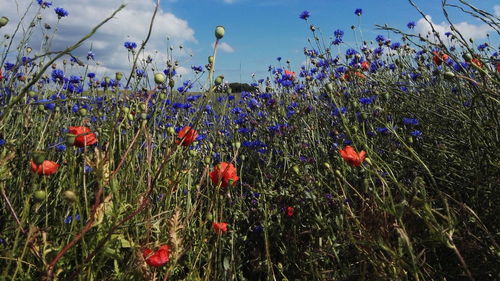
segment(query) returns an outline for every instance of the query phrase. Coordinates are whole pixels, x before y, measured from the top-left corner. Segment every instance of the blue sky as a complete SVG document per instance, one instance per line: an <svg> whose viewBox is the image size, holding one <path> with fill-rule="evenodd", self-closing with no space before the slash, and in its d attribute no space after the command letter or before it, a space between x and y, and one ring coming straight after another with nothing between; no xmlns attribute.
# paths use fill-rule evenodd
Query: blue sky
<svg viewBox="0 0 500 281"><path fill-rule="evenodd" d="M417 21L423 17L405 0L389 0L379 1L367 0L357 1L313 0L309 1L297 0L236 0L232 1L214 0L179 0L174 2L163 2L163 8L188 21L190 26L195 30L195 34L198 44L188 44L194 51L194 62L205 63L207 57L210 53L210 44L213 40L213 27L220 24L226 27L226 35L223 40L233 47L234 52L228 53L222 52L218 57L217 70L224 73L227 78L231 81L239 80L240 68L240 62L242 69L242 78L245 82L253 71L258 75L265 75L268 64L277 64L276 57L281 56L285 60L290 59L293 67L298 68L305 58L302 51L311 35L307 24L297 16L304 10L308 10L311 14L310 22L319 27L325 37L330 38L335 29L341 29L345 31L346 37L345 41L355 41L350 25L357 25L360 19L364 40L373 40L377 34L388 34L374 29L375 24L386 24L407 30L406 25L409 21ZM446 19L442 15L440 1L434 0L421 0L416 2L425 13L431 15L433 22L440 23ZM489 12L494 13L494 7L497 1L482 0L468 2ZM481 24L477 20L467 17L462 13L450 12L454 23L466 21L472 24ZM363 14L359 19L354 13L355 8L363 8ZM400 39L396 35L393 39Z"/></svg>
<svg viewBox="0 0 500 281"><path fill-rule="evenodd" d="M407 31L406 25L410 20L418 23L413 33L425 32L429 29L422 17L406 0L361 0L355 1L321 0L163 0L146 52L155 60L154 72L166 68L167 35L174 48L174 56L180 63L179 73L183 74L182 80L192 77L191 65L206 65L214 39L214 28L218 25L226 26L226 34L222 41L223 45L218 54L216 68L217 74L224 74L227 81L234 82L240 81L251 82L251 74L256 73L256 79L266 77L268 65L277 65L276 57L291 61L292 70L297 70L304 61L303 48L308 46L307 39L311 37L308 24L297 16L305 9L311 13L310 22L319 28L325 40L333 36L333 30L342 29L345 33L344 41L352 45L355 41L350 26L359 24L364 40L373 40L378 33L397 41L401 38L374 29L375 24L385 24ZM96 56L96 62L90 62L92 71L100 75L112 75L117 71L126 72L129 67L127 51L123 46L124 41L141 42L145 36L154 5L154 0L126 0L127 7L101 29L74 54L84 58L91 47ZM53 7L41 10L42 22L57 25L57 17L52 8L62 7L69 11L69 16L62 19L52 45L55 50L61 49L73 43L84 35L98 22L110 14L124 0L53 0ZM499 35L488 26L454 9L449 9L452 20L466 36L474 38L478 44L487 42L486 34L490 34L490 42L498 49ZM442 33L449 29L442 14L440 0L414 0L425 14L429 15ZM1 11L8 11L11 24L0 30L0 35L11 32L21 17L23 6L37 1L24 0L19 2L21 7L17 9L15 0L0 0ZM470 3L500 17L500 3L496 0L469 0ZM40 35L35 35L30 44L35 50L40 44ZM363 8L362 17L354 15L355 8ZM34 5L31 13L36 16L38 6ZM77 74L83 70L75 66ZM459 0L448 0L456 4Z"/></svg>

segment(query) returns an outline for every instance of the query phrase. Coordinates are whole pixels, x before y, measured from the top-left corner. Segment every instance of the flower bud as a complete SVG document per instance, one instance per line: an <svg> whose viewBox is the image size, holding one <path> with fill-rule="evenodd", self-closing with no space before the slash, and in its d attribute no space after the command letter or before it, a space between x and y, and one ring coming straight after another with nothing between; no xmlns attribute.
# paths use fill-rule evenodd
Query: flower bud
<svg viewBox="0 0 500 281"><path fill-rule="evenodd" d="M127 115L127 119L130 121L133 121L134 119L134 115L130 113Z"/></svg>
<svg viewBox="0 0 500 281"><path fill-rule="evenodd" d="M463 57L466 62L470 62L473 58L473 57L470 53L467 53L463 54Z"/></svg>
<svg viewBox="0 0 500 281"><path fill-rule="evenodd" d="M204 158L204 163L208 165L211 163L211 158L207 156L207 157Z"/></svg>
<svg viewBox="0 0 500 281"><path fill-rule="evenodd" d="M167 130L168 134L173 135L175 135L175 129L172 127L168 127Z"/></svg>
<svg viewBox="0 0 500 281"><path fill-rule="evenodd" d="M325 168L330 169L331 169L331 165L327 162L324 162L323 164Z"/></svg>
<svg viewBox="0 0 500 281"><path fill-rule="evenodd" d="M225 33L225 28L222 26L217 26L215 30L215 37L218 39L224 38L223 37Z"/></svg>
<svg viewBox="0 0 500 281"><path fill-rule="evenodd" d="M68 133L67 135L66 133L66 144L70 146L74 145L75 139L76 139L76 135Z"/></svg>
<svg viewBox="0 0 500 281"><path fill-rule="evenodd" d="M141 112L140 117L142 120L146 120L147 118L147 113L142 113Z"/></svg>
<svg viewBox="0 0 500 281"><path fill-rule="evenodd" d="M208 59L208 63L211 64L214 62L214 57L213 56L209 56Z"/></svg>
<svg viewBox="0 0 500 281"><path fill-rule="evenodd" d="M240 149L241 145L241 142L235 142L235 147L236 149Z"/></svg>
<svg viewBox="0 0 500 281"><path fill-rule="evenodd" d="M123 73L121 72L116 72L115 74L115 78L118 82L119 81L123 78Z"/></svg>
<svg viewBox="0 0 500 281"><path fill-rule="evenodd" d="M446 71L445 73L444 71L444 77L447 79L451 79L455 77L455 74L454 73L450 71Z"/></svg>
<svg viewBox="0 0 500 281"><path fill-rule="evenodd" d="M175 86L175 80L171 79L169 81L169 87L172 88Z"/></svg>
<svg viewBox="0 0 500 281"><path fill-rule="evenodd" d="M166 76L162 73L155 73L154 76L154 80L156 84L161 84L165 83L166 79Z"/></svg>
<svg viewBox="0 0 500 281"><path fill-rule="evenodd" d="M38 190L34 192L34 195L35 199L41 201L45 200L47 195L45 191L43 190Z"/></svg>
<svg viewBox="0 0 500 281"><path fill-rule="evenodd" d="M87 109L83 108L80 108L79 111L78 111L81 116L86 116L88 112Z"/></svg>
<svg viewBox="0 0 500 281"><path fill-rule="evenodd" d="M223 82L224 78L225 77L221 75L216 77L214 82L216 86L217 85L221 85Z"/></svg>
<svg viewBox="0 0 500 281"><path fill-rule="evenodd" d="M29 91L28 92L28 96L32 98L36 96L36 92L32 90L31 90Z"/></svg>
<svg viewBox="0 0 500 281"><path fill-rule="evenodd" d="M367 157L363 160L370 165L372 165L372 162L370 158Z"/></svg>
<svg viewBox="0 0 500 281"><path fill-rule="evenodd" d="M300 168L296 165L295 164L292 168L295 174L299 175L300 173Z"/></svg>
<svg viewBox="0 0 500 281"><path fill-rule="evenodd" d="M125 114L129 113L130 109L127 107L123 107L122 106L121 111Z"/></svg>
<svg viewBox="0 0 500 281"><path fill-rule="evenodd" d="M0 28L8 24L9 20L7 17L4 16L0 18Z"/></svg>
<svg viewBox="0 0 500 281"><path fill-rule="evenodd" d="M63 195L65 199L71 202L75 202L77 200L77 196L76 195L73 191L69 190L65 190L67 191L64 191Z"/></svg>
<svg viewBox="0 0 500 281"><path fill-rule="evenodd" d="M342 174L340 170L335 170L335 173L337 177L342 178Z"/></svg>
<svg viewBox="0 0 500 281"><path fill-rule="evenodd" d="M326 90L330 92L334 92L333 91L334 88L332 83L327 83L325 86Z"/></svg>

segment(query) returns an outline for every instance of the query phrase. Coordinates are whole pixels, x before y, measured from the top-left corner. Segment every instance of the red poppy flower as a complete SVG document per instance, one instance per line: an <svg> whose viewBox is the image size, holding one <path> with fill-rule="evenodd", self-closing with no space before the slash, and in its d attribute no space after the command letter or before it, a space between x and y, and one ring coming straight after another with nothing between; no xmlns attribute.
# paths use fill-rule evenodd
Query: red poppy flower
<svg viewBox="0 0 500 281"><path fill-rule="evenodd" d="M155 252L154 253L151 249L147 248L142 253L145 260L147 264L151 266L158 267L165 265L169 260L169 249L168 245L163 245Z"/></svg>
<svg viewBox="0 0 500 281"><path fill-rule="evenodd" d="M237 171L233 164L225 162L220 163L214 167L214 169L209 175L214 185L219 185L220 183L222 187L227 187L228 185L232 185L240 178L236 175Z"/></svg>
<svg viewBox="0 0 500 281"><path fill-rule="evenodd" d="M222 222L213 222L212 226L215 232L215 233L219 234L219 235L224 233L228 231L227 230L228 223Z"/></svg>
<svg viewBox="0 0 500 281"><path fill-rule="evenodd" d="M285 76L290 79L292 80L295 79L296 73L291 71L285 70L284 73L285 71Z"/></svg>
<svg viewBox="0 0 500 281"><path fill-rule="evenodd" d="M178 137L180 139L176 140L176 144L180 144L183 146L188 146L192 144L196 139L198 136L197 132L193 128L189 126L185 126L185 128L184 126L180 132L179 130Z"/></svg>
<svg viewBox="0 0 500 281"><path fill-rule="evenodd" d="M290 217L292 217L294 213L294 207L290 206L286 208L286 215Z"/></svg>
<svg viewBox="0 0 500 281"><path fill-rule="evenodd" d="M82 147L95 144L97 141L96 134L91 132L90 128L82 126L72 126L70 127L69 128L69 133L74 135L76 136L75 138L74 145L78 147Z"/></svg>
<svg viewBox="0 0 500 281"><path fill-rule="evenodd" d="M30 163L32 171L40 175L51 175L56 173L60 165L55 162L47 160L43 160L42 164L38 165L33 161L31 159Z"/></svg>
<svg viewBox="0 0 500 281"><path fill-rule="evenodd" d="M433 54L434 55L432 59L437 66L441 65L443 61L445 61L449 59L449 56L446 54L439 54L438 52L434 51Z"/></svg>
<svg viewBox="0 0 500 281"><path fill-rule="evenodd" d="M368 61L363 61L361 64L361 66L362 70L367 71L369 70L370 65Z"/></svg>
<svg viewBox="0 0 500 281"><path fill-rule="evenodd" d="M475 65L480 68L483 66L482 62L478 59L477 58L473 58L471 61L471 63Z"/></svg>
<svg viewBox="0 0 500 281"><path fill-rule="evenodd" d="M366 152L363 150L358 154L354 149L354 148L350 146L346 146L345 148L339 151L343 159L351 165L356 167L360 166L363 161L364 161Z"/></svg>
<svg viewBox="0 0 500 281"><path fill-rule="evenodd" d="M0 69L0 82L3 78L2 71Z"/></svg>

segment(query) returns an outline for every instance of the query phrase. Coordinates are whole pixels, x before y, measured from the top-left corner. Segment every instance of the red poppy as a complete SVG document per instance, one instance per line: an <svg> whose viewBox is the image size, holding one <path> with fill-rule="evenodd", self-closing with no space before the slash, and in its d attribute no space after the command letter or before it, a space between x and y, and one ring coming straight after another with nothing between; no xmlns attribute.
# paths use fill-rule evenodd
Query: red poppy
<svg viewBox="0 0 500 281"><path fill-rule="evenodd" d="M228 223L222 222L213 222L212 226L215 232L215 233L219 234L219 235L224 233L228 231L227 230Z"/></svg>
<svg viewBox="0 0 500 281"><path fill-rule="evenodd" d="M47 160L43 160L42 164L38 165L33 161L31 159L30 163L32 171L40 175L51 175L56 173L60 165L55 162Z"/></svg>
<svg viewBox="0 0 500 281"><path fill-rule="evenodd" d="M209 175L214 185L219 185L220 183L222 187L227 187L228 185L232 185L240 178L236 175L237 171L233 164L225 162L220 163L214 167L214 169Z"/></svg>
<svg viewBox="0 0 500 281"><path fill-rule="evenodd" d="M471 61L471 63L475 65L480 68L483 66L482 62L478 59L477 58L473 58Z"/></svg>
<svg viewBox="0 0 500 281"><path fill-rule="evenodd" d="M344 149L339 151L343 159L351 165L356 167L360 166L363 161L364 161L366 152L363 150L358 154L354 149L354 148L350 146L346 146Z"/></svg>
<svg viewBox="0 0 500 281"><path fill-rule="evenodd" d="M499 62L498 61L496 65L497 73L500 73L500 61Z"/></svg>
<svg viewBox="0 0 500 281"><path fill-rule="evenodd" d="M3 78L2 71L0 69L0 82Z"/></svg>
<svg viewBox="0 0 500 281"><path fill-rule="evenodd" d="M367 71L369 70L370 65L368 61L363 61L361 64L361 66L362 70Z"/></svg>
<svg viewBox="0 0 500 281"><path fill-rule="evenodd" d="M97 141L96 134L91 132L90 128L82 126L70 126L69 129L69 133L76 136L74 141L74 145L78 147L82 147L95 144Z"/></svg>
<svg viewBox="0 0 500 281"><path fill-rule="evenodd" d="M168 245L163 245L155 252L154 253L151 249L147 248L142 253L145 260L147 264L151 266L158 267L165 265L169 260L169 249Z"/></svg>
<svg viewBox="0 0 500 281"><path fill-rule="evenodd" d="M179 130L178 137L180 139L176 140L176 144L180 144L183 146L188 146L192 144L196 139L198 136L197 132L193 128L189 126L185 126L185 128L184 126L180 132Z"/></svg>
<svg viewBox="0 0 500 281"><path fill-rule="evenodd" d="M441 65L443 61L445 61L449 59L449 56L446 54L441 54L435 51L431 53L434 55L432 59L437 66Z"/></svg>
<svg viewBox="0 0 500 281"><path fill-rule="evenodd" d="M290 217L292 217L294 213L294 207L290 206L286 208L286 215Z"/></svg>
<svg viewBox="0 0 500 281"><path fill-rule="evenodd" d="M296 73L291 71L285 70L284 73L285 71L285 76L290 79L292 80L295 79Z"/></svg>

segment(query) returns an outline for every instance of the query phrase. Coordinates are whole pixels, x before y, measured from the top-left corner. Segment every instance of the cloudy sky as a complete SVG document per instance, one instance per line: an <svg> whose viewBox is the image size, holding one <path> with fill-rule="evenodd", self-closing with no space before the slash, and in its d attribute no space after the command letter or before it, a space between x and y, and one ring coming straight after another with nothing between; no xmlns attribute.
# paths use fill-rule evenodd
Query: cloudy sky
<svg viewBox="0 0 500 281"><path fill-rule="evenodd" d="M252 72L259 78L265 76L269 64L277 65L276 57L282 57L283 61L290 60L293 68L297 69L304 60L303 47L309 47L307 40L311 35L306 22L298 18L299 13L307 9L311 14L310 22L320 27L321 34L328 40L337 28L346 31L344 41L354 45L356 40L351 30L351 25L359 25L364 40L372 40L381 32L374 29L375 24L386 24L405 30L408 22L414 20L417 24L414 33L426 33L430 28L421 15L404 0L360 0L356 1L320 0L162 0L151 38L146 48L148 53L154 60L154 68L164 70L169 55L173 56L181 66L178 70L186 78L191 77L191 65L205 65L213 45L215 25L224 25L227 32L221 43L216 70L230 81L250 81ZM126 71L130 63L127 51L122 45L126 41L141 42L147 34L148 26L154 7L154 0L53 0L50 8L40 9L35 0L0 0L0 16L9 16L11 23L0 30L0 35L12 32L27 7L32 4L23 28L28 27L30 19L38 13L42 15L42 23L47 23L58 30L52 45L53 50L62 50L83 36L98 22L106 17L123 2L127 7L102 28L75 53L83 59L91 48L99 65L92 64L91 69L99 75L112 75L116 71ZM475 39L478 44L488 41L498 48L498 34L485 24L452 9L450 13L453 21L466 37ZM441 32L449 31L449 27L442 14L439 0L414 0ZM497 0L471 0L470 3L500 17L500 6ZM41 32L39 28L28 45L37 51L41 41ZM69 16L58 20L54 10L57 6L69 11ZM363 15L359 18L353 13L356 8L363 8ZM399 37L382 32L383 35L397 41Z"/></svg>

